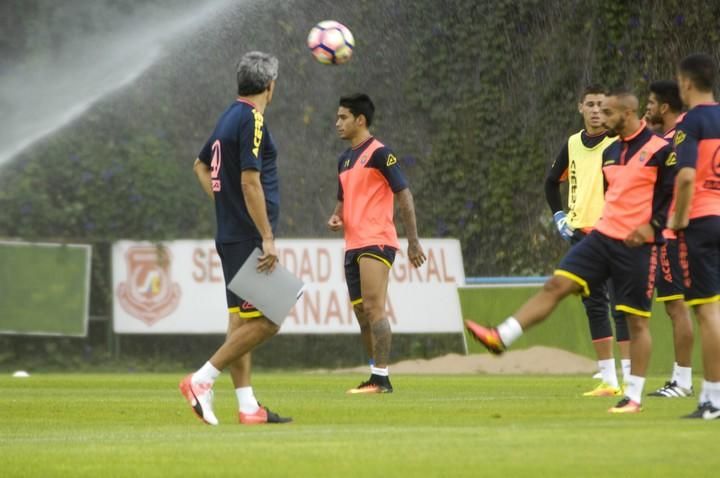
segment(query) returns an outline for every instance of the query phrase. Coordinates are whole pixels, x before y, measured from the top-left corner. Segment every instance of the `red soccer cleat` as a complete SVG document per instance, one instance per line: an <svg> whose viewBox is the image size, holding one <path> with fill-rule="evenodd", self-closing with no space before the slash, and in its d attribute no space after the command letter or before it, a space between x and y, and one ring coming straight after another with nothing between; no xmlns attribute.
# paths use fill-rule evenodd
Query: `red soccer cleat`
<svg viewBox="0 0 720 478"><path fill-rule="evenodd" d="M282 417L271 411L266 407L261 406L255 413L247 414L239 412L239 423L248 425L257 424L280 423L287 423L292 422L292 418L288 417Z"/></svg>

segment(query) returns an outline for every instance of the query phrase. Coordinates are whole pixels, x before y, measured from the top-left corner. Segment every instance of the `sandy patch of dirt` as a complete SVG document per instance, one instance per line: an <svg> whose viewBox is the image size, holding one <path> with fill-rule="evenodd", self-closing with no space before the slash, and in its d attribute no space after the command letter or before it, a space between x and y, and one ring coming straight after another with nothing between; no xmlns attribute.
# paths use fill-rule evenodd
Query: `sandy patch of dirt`
<svg viewBox="0 0 720 478"><path fill-rule="evenodd" d="M498 357L488 354L461 355L457 354L450 354L432 359L406 360L390 365L391 373L396 374L548 374L591 374L597 371L597 365L595 361L583 356L559 349L540 346L535 346L524 350L510 351ZM325 371L332 373L367 373L367 366Z"/></svg>

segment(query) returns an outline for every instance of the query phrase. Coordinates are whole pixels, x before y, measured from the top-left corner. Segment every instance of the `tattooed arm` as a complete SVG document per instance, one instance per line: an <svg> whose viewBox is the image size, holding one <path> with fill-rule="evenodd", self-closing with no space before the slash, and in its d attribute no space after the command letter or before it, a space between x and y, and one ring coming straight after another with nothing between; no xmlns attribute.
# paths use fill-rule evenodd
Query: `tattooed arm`
<svg viewBox="0 0 720 478"><path fill-rule="evenodd" d="M425 262L426 258L423 250L419 242L417 231L416 218L413 197L408 187L395 194L399 207L401 219L403 223L406 236L408 240L408 257L412 265L417 268Z"/></svg>

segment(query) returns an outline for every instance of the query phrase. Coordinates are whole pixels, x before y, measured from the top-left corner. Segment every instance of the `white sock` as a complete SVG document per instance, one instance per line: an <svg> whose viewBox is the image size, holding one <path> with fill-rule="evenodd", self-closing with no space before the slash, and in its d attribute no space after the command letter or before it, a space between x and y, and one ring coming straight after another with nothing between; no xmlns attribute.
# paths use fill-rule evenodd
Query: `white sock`
<svg viewBox="0 0 720 478"><path fill-rule="evenodd" d="M258 403L254 395L252 387L248 386L249 387L244 387L236 388L235 391L239 406L239 411L245 414L253 414L260 408Z"/></svg>
<svg viewBox="0 0 720 478"><path fill-rule="evenodd" d="M598 360L598 366L599 370L602 376L602 381L606 384L617 389L618 383L616 372L616 367L615 358L610 358L612 359Z"/></svg>
<svg viewBox="0 0 720 478"><path fill-rule="evenodd" d="M387 367L383 368L379 368L374 366L371 366L371 374L381 376L385 376L385 377L389 376L389 368Z"/></svg>
<svg viewBox="0 0 720 478"><path fill-rule="evenodd" d="M630 377L631 371L631 360L629 359L621 359L621 365L623 377L623 383L627 382L629 375Z"/></svg>
<svg viewBox="0 0 720 478"><path fill-rule="evenodd" d="M197 371L193 375L191 379L191 383L212 383L220 375L221 371L217 369L208 361Z"/></svg>
<svg viewBox="0 0 720 478"><path fill-rule="evenodd" d="M682 367L675 363L673 370L672 381L675 381L679 386L688 390L692 388L692 367Z"/></svg>
<svg viewBox="0 0 720 478"><path fill-rule="evenodd" d="M702 404L709 401L710 400L709 396L707 392L707 387L710 382L703 380L701 388L701 391L699 395L699 403Z"/></svg>
<svg viewBox="0 0 720 478"><path fill-rule="evenodd" d="M521 326L515 318L511 316L499 325L497 326L497 330L501 340L503 344L506 348L510 346L513 342L523 335L523 331Z"/></svg>
<svg viewBox="0 0 720 478"><path fill-rule="evenodd" d="M705 393L707 397L707 401L711 402L712 406L716 408L720 408L720 382L711 382L705 381L704 384Z"/></svg>
<svg viewBox="0 0 720 478"><path fill-rule="evenodd" d="M624 391L626 397L637 403L641 403L642 395L643 390L645 382L645 377L641 377L633 375L629 375L626 380L625 385Z"/></svg>

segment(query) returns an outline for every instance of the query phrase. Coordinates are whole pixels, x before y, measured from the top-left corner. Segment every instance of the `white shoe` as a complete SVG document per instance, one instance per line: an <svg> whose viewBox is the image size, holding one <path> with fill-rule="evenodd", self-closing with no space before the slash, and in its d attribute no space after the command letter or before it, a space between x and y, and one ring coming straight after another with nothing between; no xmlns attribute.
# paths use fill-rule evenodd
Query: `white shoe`
<svg viewBox="0 0 720 478"><path fill-rule="evenodd" d="M192 383L191 379L193 374L189 374L180 382L179 387L182 394L186 399L197 416L206 423L210 425L218 425L219 423L213 411L213 394L212 383Z"/></svg>
<svg viewBox="0 0 720 478"><path fill-rule="evenodd" d="M662 397L671 398L680 398L689 397L693 395L693 390L692 386L688 389L679 386L676 381L669 381L665 383L666 384L655 391L647 394L650 396Z"/></svg>
<svg viewBox="0 0 720 478"><path fill-rule="evenodd" d="M601 372L599 372L595 373L592 377L594 379L601 379L603 378Z"/></svg>

